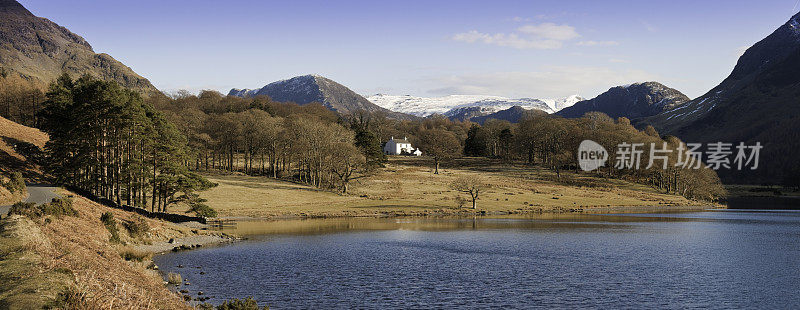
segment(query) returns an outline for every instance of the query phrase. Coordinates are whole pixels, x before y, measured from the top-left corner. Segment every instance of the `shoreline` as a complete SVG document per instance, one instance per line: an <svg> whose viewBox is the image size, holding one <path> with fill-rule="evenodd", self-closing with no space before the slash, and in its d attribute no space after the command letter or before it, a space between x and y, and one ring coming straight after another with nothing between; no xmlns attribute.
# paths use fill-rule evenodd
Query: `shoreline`
<svg viewBox="0 0 800 310"><path fill-rule="evenodd" d="M553 215L566 214L599 214L683 212L696 212L714 209L728 209L723 205L693 205L691 206L620 206L541 210L531 210L523 212L515 211L471 212L471 210L464 210L464 212L422 212L410 213L398 211L392 212L353 214L327 214L289 215L266 217L249 217L245 216L221 217L216 219L231 220L245 222L261 222L306 220L347 219L436 218L455 218L519 216ZM150 244L134 246L137 250L157 255L161 255L169 253L195 249L204 247L229 244L248 239L243 237L217 230L210 225L192 223L177 224L205 230L214 233L208 234L198 234L154 242Z"/></svg>
<svg viewBox="0 0 800 310"><path fill-rule="evenodd" d="M496 211L464 209L450 209L426 210L414 212L400 211L385 211L373 213L339 212L326 213L322 212L277 215L271 216L225 216L216 218L222 220L247 221L260 221L312 219L368 218L392 218L415 217L456 217L523 215L558 214L566 214L570 213L581 214L624 213L645 213L702 211L712 209L727 209L727 205L655 205L653 206L598 206L567 208L538 208Z"/></svg>
<svg viewBox="0 0 800 310"><path fill-rule="evenodd" d="M238 237L225 234L221 235L201 235L196 235L170 239L151 243L152 244L138 245L134 246L137 250L155 255L164 254L170 252L174 252L199 248L205 246L225 244L235 242L243 239Z"/></svg>

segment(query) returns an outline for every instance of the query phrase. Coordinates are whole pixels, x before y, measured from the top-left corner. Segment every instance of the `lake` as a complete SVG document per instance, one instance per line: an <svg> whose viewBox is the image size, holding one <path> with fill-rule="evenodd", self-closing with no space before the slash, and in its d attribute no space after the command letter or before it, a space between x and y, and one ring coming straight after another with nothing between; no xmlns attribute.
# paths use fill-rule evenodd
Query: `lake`
<svg viewBox="0 0 800 310"><path fill-rule="evenodd" d="M187 289L194 298L201 290L210 303L217 304L228 298L252 296L261 304L277 309L294 308L529 308L533 307L662 308L800 308L800 212L726 210L687 213L603 215L554 215L529 218L425 218L306 220L240 223L234 232L248 236L249 240L229 245L161 255L154 258L161 270L180 273L191 284L178 289Z"/></svg>

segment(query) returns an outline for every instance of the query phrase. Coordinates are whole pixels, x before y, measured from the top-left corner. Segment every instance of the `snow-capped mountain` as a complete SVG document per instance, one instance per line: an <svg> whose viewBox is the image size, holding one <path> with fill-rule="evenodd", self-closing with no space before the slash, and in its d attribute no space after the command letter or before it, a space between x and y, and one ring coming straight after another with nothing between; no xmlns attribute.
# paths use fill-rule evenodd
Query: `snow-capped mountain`
<svg viewBox="0 0 800 310"><path fill-rule="evenodd" d="M551 109L555 112L557 112L565 108L573 106L576 103L582 101L586 99L578 95L572 95L570 96L561 98L551 99L540 99L545 102L546 102Z"/></svg>
<svg viewBox="0 0 800 310"><path fill-rule="evenodd" d="M520 98L516 99L498 96L476 95L452 95L441 97L419 97L407 95L395 95L377 94L366 98L370 101L381 107L394 111L419 116L428 116L434 114L442 114L452 118L464 113L469 113L473 116L490 114L516 106L526 109L533 109L540 110L550 113L554 113L579 101L584 100L581 96L575 95L563 98L551 99Z"/></svg>

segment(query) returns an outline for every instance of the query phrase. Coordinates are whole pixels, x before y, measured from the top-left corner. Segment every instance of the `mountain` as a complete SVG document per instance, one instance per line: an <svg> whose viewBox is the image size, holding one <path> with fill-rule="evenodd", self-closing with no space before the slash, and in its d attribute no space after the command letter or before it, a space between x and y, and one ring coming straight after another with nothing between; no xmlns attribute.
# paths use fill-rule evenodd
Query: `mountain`
<svg viewBox="0 0 800 310"><path fill-rule="evenodd" d="M550 99L541 99L549 105L553 111L557 112L572 106L578 102L582 101L587 99L577 95L574 95L562 98Z"/></svg>
<svg viewBox="0 0 800 310"><path fill-rule="evenodd" d="M556 113L558 115L568 118L578 118L583 116L586 112L597 111L602 112L613 118L623 117L632 118L636 118L656 115L664 110L679 106L690 100L689 98L682 93L657 82L646 82L614 87L592 99L579 102Z"/></svg>
<svg viewBox="0 0 800 310"><path fill-rule="evenodd" d="M347 114L361 110L373 112L386 112L390 117L404 119L410 118L410 116L394 113L375 104L346 87L330 79L317 75L304 75L271 83L259 89L232 89L228 95L242 97L267 96L278 102L293 102L301 105L310 103L317 102L338 113Z"/></svg>
<svg viewBox="0 0 800 310"><path fill-rule="evenodd" d="M469 106L467 107L454 108L446 112L445 112L444 116L454 121L468 121L476 117L484 116L490 114L490 113L486 108L478 106Z"/></svg>
<svg viewBox="0 0 800 310"><path fill-rule="evenodd" d="M497 96L473 95L453 95L441 97L419 97L407 95L401 96L395 95L377 94L366 98L374 103L390 110L424 117L434 114L442 114L452 119L462 120L477 116L486 115L517 106L527 109L535 109L553 113L584 99L576 95L563 98L553 99L542 99L526 98L514 99Z"/></svg>
<svg viewBox="0 0 800 310"><path fill-rule="evenodd" d="M720 176L727 182L762 182L775 183L791 179L800 180L800 165L797 160L800 156L800 90L800 12L768 36L751 47L740 57L729 76L705 94L683 105L666 111L658 115L640 120L642 124L651 124L663 133L675 135L688 142L724 142L733 143L744 142L751 145L759 141L763 146L760 155L760 166L756 171L734 172L721 171Z"/></svg>
<svg viewBox="0 0 800 310"><path fill-rule="evenodd" d="M546 115L547 113L541 110L533 109L526 109L522 107L518 106L513 106L513 107L490 114L471 118L471 121L481 124L485 123L488 119L495 119L508 121L512 123L517 123L523 117L527 115L535 114L539 113L540 114Z"/></svg>
<svg viewBox="0 0 800 310"><path fill-rule="evenodd" d="M44 88L65 71L76 78L84 74L89 74L103 80L117 82L123 86L133 89L146 96L160 93L148 80L138 75L130 68L106 54L96 54L90 44L80 36L44 18L36 17L15 0L0 0L0 72L4 75L16 75L33 82L39 87Z"/></svg>

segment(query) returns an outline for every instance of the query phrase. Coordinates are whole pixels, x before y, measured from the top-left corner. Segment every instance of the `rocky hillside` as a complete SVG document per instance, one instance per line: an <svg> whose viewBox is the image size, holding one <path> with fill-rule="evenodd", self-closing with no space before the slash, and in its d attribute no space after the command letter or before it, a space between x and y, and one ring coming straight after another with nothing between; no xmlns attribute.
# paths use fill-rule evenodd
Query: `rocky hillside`
<svg viewBox="0 0 800 310"><path fill-rule="evenodd" d="M797 159L800 155L800 91L800 14L797 14L771 34L748 49L739 59L731 74L718 85L705 94L683 105L642 120L641 123L651 124L663 133L677 135L685 141L700 142L745 142L751 145L759 141L764 147L761 152L760 167L755 171L720 173L720 177L729 182L745 183L762 182L776 183L794 180L800 184L800 165Z"/></svg>
<svg viewBox="0 0 800 310"><path fill-rule="evenodd" d="M372 112L386 112L390 117L401 118L410 118L400 113L394 113L376 105L343 85L332 80L318 75L304 75L271 83L259 89L232 89L228 95L242 97L267 96L278 102L293 102L301 105L315 102L319 103L332 110L342 114L349 114L361 110Z"/></svg>
<svg viewBox="0 0 800 310"><path fill-rule="evenodd" d="M646 82L614 87L592 99L579 102L556 113L558 115L568 118L575 118L582 117L586 112L597 111L602 112L613 118L621 117L636 118L651 116L676 107L686 103L690 99L682 93L657 82Z"/></svg>
<svg viewBox="0 0 800 310"><path fill-rule="evenodd" d="M474 106L455 108L445 113L444 116L448 117L450 120L459 121L468 121L476 117L480 117L489 114L484 107Z"/></svg>
<svg viewBox="0 0 800 310"><path fill-rule="evenodd" d="M512 123L516 123L525 116L538 114L542 115L546 115L547 113L541 110L533 109L526 109L519 106L515 106L504 110L503 110L490 114L471 118L471 121L481 124L485 122L490 119L495 119L508 121Z"/></svg>
<svg viewBox="0 0 800 310"><path fill-rule="evenodd" d="M43 88L64 72L68 73L76 77L85 74L89 74L106 81L115 81L128 88L134 89L147 97L160 92L146 79L136 74L133 70L106 54L96 54L90 44L80 36L46 19L35 16L15 0L0 0L0 75L17 75Z"/></svg>

